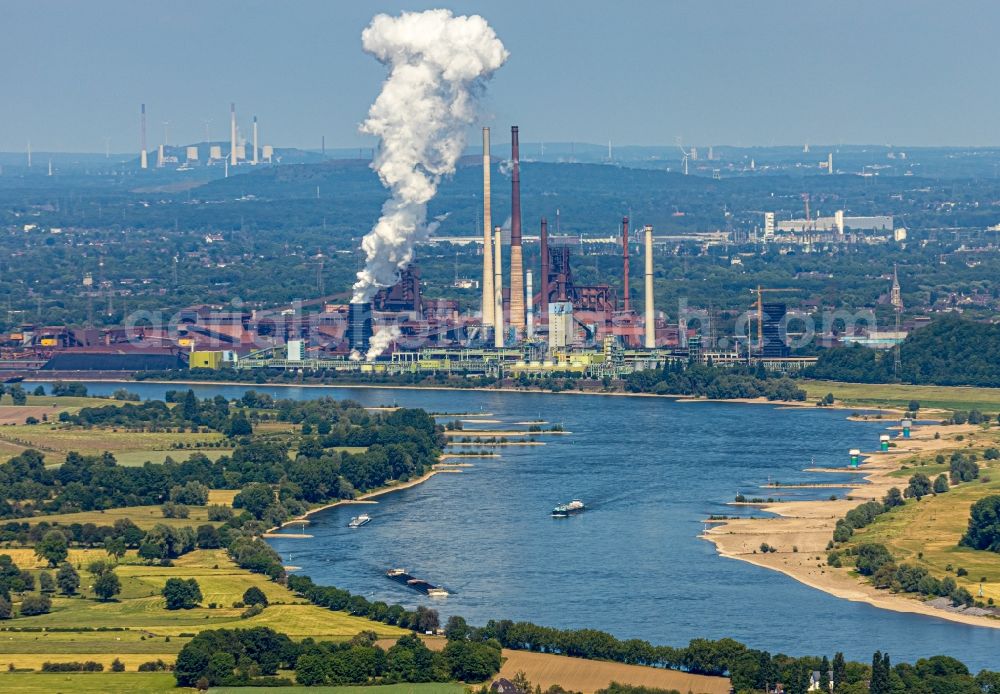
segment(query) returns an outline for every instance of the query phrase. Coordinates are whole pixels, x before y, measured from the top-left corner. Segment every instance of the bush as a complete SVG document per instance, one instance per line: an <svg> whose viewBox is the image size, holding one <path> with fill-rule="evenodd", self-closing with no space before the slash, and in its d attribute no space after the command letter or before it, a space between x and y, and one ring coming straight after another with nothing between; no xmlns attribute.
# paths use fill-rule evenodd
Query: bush
<svg viewBox="0 0 1000 694"><path fill-rule="evenodd" d="M57 662L59 663L47 662L43 663L41 670L44 672L102 672L104 668L103 664L92 661L86 661L84 662Z"/></svg>
<svg viewBox="0 0 1000 694"><path fill-rule="evenodd" d="M261 604L254 604L241 613L240 618L243 619L248 619L256 616L262 613L265 609L265 605Z"/></svg>
<svg viewBox="0 0 1000 694"><path fill-rule="evenodd" d="M860 574L867 576L873 576L883 564L889 563L893 561L892 555L884 545L873 543L860 544L856 549L856 565Z"/></svg>
<svg viewBox="0 0 1000 694"><path fill-rule="evenodd" d="M119 658L115 658L111 665L111 672L125 672L125 666L123 662Z"/></svg>
<svg viewBox="0 0 1000 694"><path fill-rule="evenodd" d="M51 609L51 600L48 596L44 595L27 595L22 599L20 611L21 616L34 616L48 613Z"/></svg>

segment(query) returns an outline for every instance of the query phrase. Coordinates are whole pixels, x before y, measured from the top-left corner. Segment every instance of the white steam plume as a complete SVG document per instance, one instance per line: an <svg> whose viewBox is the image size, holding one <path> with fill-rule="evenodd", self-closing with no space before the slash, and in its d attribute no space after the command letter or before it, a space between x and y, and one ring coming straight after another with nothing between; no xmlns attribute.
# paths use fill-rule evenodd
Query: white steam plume
<svg viewBox="0 0 1000 694"><path fill-rule="evenodd" d="M363 49L388 67L390 73L360 130L378 136L382 142L372 165L392 196L384 203L379 221L361 242L366 255L366 266L354 284L352 303L369 302L379 288L395 284L399 271L411 263L415 243L437 227L426 223L426 204L432 199L442 176L452 174L465 145L465 128L476 119L475 100L492 74L507 60L508 52L484 19L477 15L456 17L449 10L439 9L393 16L378 14L362 34ZM388 345L392 338L377 341Z"/></svg>
<svg viewBox="0 0 1000 694"><path fill-rule="evenodd" d="M369 344L369 348L366 354L366 361L372 361L386 350L393 341L400 337L401 331L399 327L394 325L390 325L379 329L370 339Z"/></svg>

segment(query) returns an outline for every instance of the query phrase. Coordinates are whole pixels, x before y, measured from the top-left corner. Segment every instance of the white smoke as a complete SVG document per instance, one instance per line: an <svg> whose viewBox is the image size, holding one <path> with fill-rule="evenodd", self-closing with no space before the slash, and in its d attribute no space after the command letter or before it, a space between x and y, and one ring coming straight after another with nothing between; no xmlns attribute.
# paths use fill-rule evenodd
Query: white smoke
<svg viewBox="0 0 1000 694"><path fill-rule="evenodd" d="M442 176L452 174L465 145L465 128L476 119L476 99L488 80L510 55L485 20L477 15L456 17L448 10L439 9L393 16L378 14L362 34L363 49L388 67L390 73L360 130L378 136L382 142L372 166L392 195L383 205L381 218L361 242L367 262L353 287L352 304L369 302L379 288L395 284L399 271L412 262L414 245L438 225L426 225L426 205L434 196ZM371 344L376 345L377 333Z"/></svg>
<svg viewBox="0 0 1000 694"><path fill-rule="evenodd" d="M366 361L372 361L386 350L393 341L400 337L401 331L399 327L395 325L388 325L378 329L369 341L369 348L366 354Z"/></svg>

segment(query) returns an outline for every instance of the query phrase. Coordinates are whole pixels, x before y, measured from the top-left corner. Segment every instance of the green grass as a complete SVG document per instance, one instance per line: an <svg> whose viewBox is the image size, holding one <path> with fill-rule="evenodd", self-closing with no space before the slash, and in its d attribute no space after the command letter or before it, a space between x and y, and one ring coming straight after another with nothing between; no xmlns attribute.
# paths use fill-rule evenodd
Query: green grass
<svg viewBox="0 0 1000 694"><path fill-rule="evenodd" d="M464 694L465 689L464 685L453 683L414 683L373 686L349 686L303 687L213 687L208 691L212 694L242 694L246 692L252 692L280 694L431 694Z"/></svg>
<svg viewBox="0 0 1000 694"><path fill-rule="evenodd" d="M201 550L179 557L171 567L145 565L130 552L116 570L122 582L122 592L116 601L97 602L88 590L94 578L84 569L90 560L107 556L100 550L74 550L69 560L80 567L82 596L72 597L55 596L50 614L13 619L0 624L0 668L12 662L16 667L39 669L45 661L95 660L108 666L118 656L131 671L144 661L160 659L171 663L190 635L206 629L267 626L296 638L339 641L348 639L365 630L373 630L382 638L398 638L405 630L306 603L282 586L236 567L223 550ZM189 610L167 611L160 592L168 577L195 578L203 594L202 606ZM241 620L243 609L232 606L251 585L262 589L271 603L259 616ZM17 565L37 571L41 565L34 559L31 549L0 550L11 555ZM18 628L53 628L82 630L77 632L9 631ZM126 629L122 631L83 631L102 627Z"/></svg>
<svg viewBox="0 0 1000 694"><path fill-rule="evenodd" d="M1000 464L981 468L981 478L991 478L987 483L978 480L958 485L940 495L925 497L920 501L910 500L904 505L878 517L873 524L856 532L850 541L852 545L870 542L885 544L897 561L925 567L933 575L939 578L950 576L977 597L981 577L987 579L983 584L984 600L991 598L1000 603L1000 554L961 547L957 544L967 528L970 509L973 503L987 495L1000 493ZM967 576L959 577L955 573L958 568L964 568L969 572ZM912 468L903 472L906 476L921 468Z"/></svg>
<svg viewBox="0 0 1000 694"><path fill-rule="evenodd" d="M177 462L187 460L192 453L202 453L213 461L224 455L231 455L233 449L219 449L209 448L207 449L184 449L154 450L148 451L144 450L117 452L113 453L118 464L124 466L141 466L147 462L158 463L163 463L168 456Z"/></svg>
<svg viewBox="0 0 1000 694"><path fill-rule="evenodd" d="M138 692L153 694L164 692L190 692L195 690L177 688L175 679L172 673L34 673L0 673L0 689L21 694L50 694L86 692L109 694L131 694Z"/></svg>
<svg viewBox="0 0 1000 694"><path fill-rule="evenodd" d="M987 388L948 386L919 386L895 384L858 384L804 379L801 383L807 393L807 400L816 401L831 392L837 400L849 405L872 407L906 409L911 400L919 401L922 409L938 409L952 411L977 409L981 411L995 413L1000 411L1000 388Z"/></svg>

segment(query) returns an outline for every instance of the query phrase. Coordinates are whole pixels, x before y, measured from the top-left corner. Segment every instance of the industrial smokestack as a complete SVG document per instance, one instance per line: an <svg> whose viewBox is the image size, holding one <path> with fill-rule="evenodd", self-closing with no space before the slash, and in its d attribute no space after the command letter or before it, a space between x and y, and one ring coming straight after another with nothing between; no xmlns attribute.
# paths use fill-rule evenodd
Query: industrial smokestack
<svg viewBox="0 0 1000 694"><path fill-rule="evenodd" d="M630 311L630 305L629 254L629 216L624 216L622 220L623 263L623 286L624 304L623 309L626 313Z"/></svg>
<svg viewBox="0 0 1000 694"><path fill-rule="evenodd" d="M483 231L484 235L483 256L482 321L484 326L492 326L494 322L494 307L495 303L492 237L493 229L491 214L491 185L490 181L491 171L490 138L490 130L487 126L482 129L483 153Z"/></svg>
<svg viewBox="0 0 1000 694"><path fill-rule="evenodd" d="M494 340L496 348L502 348L504 344L504 322L502 284L502 234L501 229L498 225L494 231L494 241L493 245L494 251Z"/></svg>
<svg viewBox="0 0 1000 694"><path fill-rule="evenodd" d="M550 269L547 224L547 220L542 218L540 224L540 252L541 266L540 289L540 322L546 322L547 320L549 297L549 286L548 281Z"/></svg>
<svg viewBox="0 0 1000 694"><path fill-rule="evenodd" d="M141 104L140 127L141 132L140 137L140 163L141 169L147 169L148 165L148 161L146 135L146 116L145 103ZM30 154L29 156L29 167L30 165Z"/></svg>
<svg viewBox="0 0 1000 694"><path fill-rule="evenodd" d="M511 127L512 167L511 251L510 264L510 325L516 329L521 330L525 326L524 303L524 276L522 252L519 164L519 147L518 126Z"/></svg>
<svg viewBox="0 0 1000 694"><path fill-rule="evenodd" d="M526 293L525 297L526 315L526 336L529 340L533 338L534 334L533 326L534 320L533 291L532 273L531 270L526 270Z"/></svg>
<svg viewBox="0 0 1000 694"><path fill-rule="evenodd" d="M237 166L237 127L236 120L235 103L231 101L231 147L230 162L232 166Z"/></svg>
<svg viewBox="0 0 1000 694"><path fill-rule="evenodd" d="M252 146L253 148L252 159L253 166L258 164L258 124L257 117L255 114L253 117Z"/></svg>
<svg viewBox="0 0 1000 694"><path fill-rule="evenodd" d="M645 237L645 335L644 346L648 349L655 349L655 321L653 293L653 229L651 225L646 225L644 229Z"/></svg>

